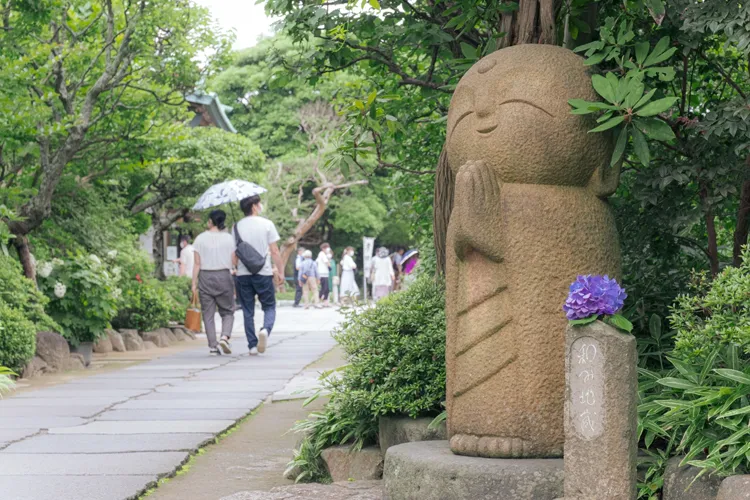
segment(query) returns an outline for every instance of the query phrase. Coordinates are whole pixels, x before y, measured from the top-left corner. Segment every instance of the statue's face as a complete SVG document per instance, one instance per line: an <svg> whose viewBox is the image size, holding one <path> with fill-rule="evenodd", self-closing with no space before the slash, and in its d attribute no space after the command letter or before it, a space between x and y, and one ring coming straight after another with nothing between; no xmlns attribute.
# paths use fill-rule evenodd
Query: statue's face
<svg viewBox="0 0 750 500"><path fill-rule="evenodd" d="M483 161L495 171L502 182L585 186L597 167L607 164L611 154L611 135L606 133L588 134L596 124L590 116L571 115L568 99L579 98L593 101L598 99L591 85L590 77L580 57L565 49L547 45L522 45L500 50L484 58L472 67L461 80L452 98L448 119L447 142L449 163L454 173L469 160Z"/></svg>

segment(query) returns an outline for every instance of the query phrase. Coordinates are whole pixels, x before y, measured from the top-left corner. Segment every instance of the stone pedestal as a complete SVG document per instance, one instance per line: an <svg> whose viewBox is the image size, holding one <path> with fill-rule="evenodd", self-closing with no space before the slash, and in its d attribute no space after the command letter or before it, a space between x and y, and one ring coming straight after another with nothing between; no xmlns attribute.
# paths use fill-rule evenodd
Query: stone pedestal
<svg viewBox="0 0 750 500"><path fill-rule="evenodd" d="M460 456L452 453L448 441L425 441L398 445L389 448L386 454L384 473L385 493L387 500L552 500L561 496L563 491L563 459L498 459Z"/></svg>
<svg viewBox="0 0 750 500"><path fill-rule="evenodd" d="M566 334L565 464L565 500L631 500L636 498L637 422L637 353L635 336L620 333L617 329L598 321L589 325L578 327L569 327Z"/></svg>

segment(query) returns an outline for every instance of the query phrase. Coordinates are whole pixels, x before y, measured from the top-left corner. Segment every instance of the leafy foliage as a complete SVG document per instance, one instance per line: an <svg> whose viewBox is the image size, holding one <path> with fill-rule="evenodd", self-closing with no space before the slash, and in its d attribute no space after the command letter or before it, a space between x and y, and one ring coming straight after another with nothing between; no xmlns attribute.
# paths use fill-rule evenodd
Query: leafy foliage
<svg viewBox="0 0 750 500"><path fill-rule="evenodd" d="M676 350L682 357L707 356L716 345L731 345L737 347L745 355L750 355L750 304L747 299L750 295L750 251L745 250L743 264L739 267L726 267L712 282L704 272L695 277L692 293L681 295L677 300L670 317L670 321L676 332Z"/></svg>
<svg viewBox="0 0 750 500"><path fill-rule="evenodd" d="M56 331L60 328L44 310L49 301L47 297L39 291L33 282L25 277L19 264L11 258L0 256L0 301L17 310L23 312L24 316L35 325L36 331Z"/></svg>
<svg viewBox="0 0 750 500"><path fill-rule="evenodd" d="M0 397L2 397L2 394L6 393L12 390L15 385L11 377L16 375L16 373L4 366L0 366Z"/></svg>
<svg viewBox="0 0 750 500"><path fill-rule="evenodd" d="M142 331L152 331L159 328L168 326L174 307L174 302L159 281L150 278L142 281L132 280L123 285L123 290L117 315L112 320L114 328L130 328ZM184 308L182 314L184 320Z"/></svg>
<svg viewBox="0 0 750 500"><path fill-rule="evenodd" d="M702 474L710 472L725 475L750 472L750 442L746 439L750 429L750 403L747 398L750 393L750 373L747 356L740 356L738 347L714 344L701 357L689 359L669 358L675 369L662 374L642 370L642 380L639 387L642 396L639 408L639 433L643 438L647 448L651 448L657 439L667 443L658 443L658 448L671 450L678 455L685 455L683 462L703 469Z"/></svg>
<svg viewBox="0 0 750 500"><path fill-rule="evenodd" d="M25 317L23 312L0 301L0 366L6 366L15 371L20 372L29 360L34 356L36 345L36 329L33 323Z"/></svg>
<svg viewBox="0 0 750 500"><path fill-rule="evenodd" d="M105 333L117 311L117 289L115 276L107 271L106 267L96 255L74 254L64 261L58 260L50 263L52 267L50 274L45 277L40 275L39 283L41 291L47 296L50 301L47 309L49 313L61 327L63 336L75 345L81 342L94 342Z"/></svg>
<svg viewBox="0 0 750 500"><path fill-rule="evenodd" d="M439 414L445 395L445 345L444 341L445 321L443 288L430 277L423 276L405 291L388 296L372 308L351 312L334 336L344 350L349 364L340 371L340 377L329 376L323 380L325 388L331 391L330 400L321 411L312 413L307 420L298 423L293 430L306 433L304 440L291 465L301 466L303 473L298 479L316 481L324 478L325 468L320 462L320 452L326 447L338 444L350 444L356 449L377 440L378 417L386 415L407 415L413 418Z"/></svg>
<svg viewBox="0 0 750 500"><path fill-rule="evenodd" d="M639 428L646 447L651 449L654 458L671 453L685 455L684 462L721 475L747 472L750 468L750 445L747 438L750 427L750 364L750 339L748 325L750 311L745 303L750 291L750 253L746 250L741 268L727 268L711 283L704 274L698 275L692 294L680 296L670 316L671 327L676 331L676 349L666 358L673 369L658 373L642 369L640 387L641 399Z"/></svg>
<svg viewBox="0 0 750 500"><path fill-rule="evenodd" d="M165 291L170 300L170 305L169 320L175 322L182 323L185 319L185 313L190 303L190 299L192 291L192 280L188 277L170 277L165 281L160 282L161 286Z"/></svg>

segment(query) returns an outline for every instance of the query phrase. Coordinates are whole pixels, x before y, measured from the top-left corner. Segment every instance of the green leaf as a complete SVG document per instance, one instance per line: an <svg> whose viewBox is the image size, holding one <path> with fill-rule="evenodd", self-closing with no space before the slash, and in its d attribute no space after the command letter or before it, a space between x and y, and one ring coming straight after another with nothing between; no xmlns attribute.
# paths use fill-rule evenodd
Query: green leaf
<svg viewBox="0 0 750 500"><path fill-rule="evenodd" d="M595 65L603 61L608 54L603 52L600 52L595 54L588 58L584 61L584 65L589 66Z"/></svg>
<svg viewBox="0 0 750 500"><path fill-rule="evenodd" d="M666 36L660 39L655 46L651 53L646 59L643 66L648 66L654 64L653 61L660 56L669 48L670 38Z"/></svg>
<svg viewBox="0 0 750 500"><path fill-rule="evenodd" d="M628 132L628 126L626 125L620 129L614 150L610 162L610 166L615 166L619 162L622 157L624 153L625 148L627 144Z"/></svg>
<svg viewBox="0 0 750 500"><path fill-rule="evenodd" d="M655 116L671 108L678 99L677 97L666 97L649 103L644 106L636 111L636 115L644 117Z"/></svg>
<svg viewBox="0 0 750 500"><path fill-rule="evenodd" d="M665 10L664 3L660 0L646 0L645 2L650 14L654 20L656 24L660 26L665 16Z"/></svg>
<svg viewBox="0 0 750 500"><path fill-rule="evenodd" d="M644 65L644 67L648 67L656 65L666 61L672 57L678 48L674 47L667 50L663 53L657 57L653 58L651 61ZM673 69L671 68L651 68L653 69L657 69L663 72L666 72Z"/></svg>
<svg viewBox="0 0 750 500"><path fill-rule="evenodd" d="M659 384L667 387L685 390L690 390L698 388L699 386L686 380L672 377L667 377L656 380Z"/></svg>
<svg viewBox="0 0 750 500"><path fill-rule="evenodd" d="M644 136L636 126L632 130L633 143L635 152L641 162L644 166L648 166L650 159L650 155L648 145Z"/></svg>
<svg viewBox="0 0 750 500"><path fill-rule="evenodd" d="M651 100L654 95L657 89L653 89L650 91L639 100L633 108L633 109L637 109L642 106L644 105Z"/></svg>
<svg viewBox="0 0 750 500"><path fill-rule="evenodd" d="M601 132L612 128L623 122L625 117L621 115L612 118L601 125L589 131L589 133Z"/></svg>
<svg viewBox="0 0 750 500"><path fill-rule="evenodd" d="M715 369L714 372L715 372L724 378L747 385L750 385L750 377L744 373L740 371L731 369Z"/></svg>
<svg viewBox="0 0 750 500"><path fill-rule="evenodd" d="M461 42L460 46L461 48L462 53L466 59L469 59L473 60L477 59L476 49L467 43Z"/></svg>
<svg viewBox="0 0 750 500"><path fill-rule="evenodd" d="M569 323L572 326L579 326L586 325L592 323L598 319L600 317L597 315L593 316L586 318L574 320L570 320Z"/></svg>
<svg viewBox="0 0 750 500"><path fill-rule="evenodd" d="M650 45L647 41L642 42L635 44L635 50L636 60L640 66L645 59L649 51Z"/></svg>
<svg viewBox="0 0 750 500"><path fill-rule="evenodd" d="M605 318L605 322L621 330L631 333L633 328L632 323L623 316L619 314L615 314Z"/></svg>
<svg viewBox="0 0 750 500"><path fill-rule="evenodd" d="M660 340L661 336L662 328L662 318L658 315L654 313L649 319L649 331L651 336L656 340Z"/></svg>
<svg viewBox="0 0 750 500"><path fill-rule="evenodd" d="M645 87L641 79L642 78L635 78L631 79L628 85L628 91L625 100L624 104L626 108L633 108L640 100L643 96L645 89Z"/></svg>
<svg viewBox="0 0 750 500"><path fill-rule="evenodd" d="M735 416L744 415L750 413L750 405L744 407L727 412L717 416L717 419L734 417Z"/></svg>
<svg viewBox="0 0 750 500"><path fill-rule="evenodd" d="M654 140L665 141L669 141L675 138L675 134L669 125L665 121L654 118L639 118L634 121L636 125L645 135Z"/></svg>
<svg viewBox="0 0 750 500"><path fill-rule="evenodd" d="M380 10L381 8L380 4L378 0L369 0L369 3L371 7L377 10Z"/></svg>

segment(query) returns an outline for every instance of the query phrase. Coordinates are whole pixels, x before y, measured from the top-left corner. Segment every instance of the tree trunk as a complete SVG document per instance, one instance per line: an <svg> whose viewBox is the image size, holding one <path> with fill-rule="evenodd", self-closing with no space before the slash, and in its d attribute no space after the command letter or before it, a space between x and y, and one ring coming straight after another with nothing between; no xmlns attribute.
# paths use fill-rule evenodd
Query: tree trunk
<svg viewBox="0 0 750 500"><path fill-rule="evenodd" d="M708 200L708 186L703 182L699 194L704 213L704 218L707 230L708 242L707 252L709 259L710 267L712 276L715 277L719 274L719 264L717 238L715 224L715 216L712 208Z"/></svg>
<svg viewBox="0 0 750 500"><path fill-rule="evenodd" d="M746 178L742 184L741 191L739 208L737 214L737 220L734 235L733 258L733 265L738 268L742 263L742 255L743 247L747 244L748 238L748 233L750 229L750 178ZM746 161L748 173L750 175L750 154Z"/></svg>
<svg viewBox="0 0 750 500"><path fill-rule="evenodd" d="M161 224L161 218L158 211L154 210L152 217L152 226L154 230L152 241L152 254L155 266L154 275L157 279L162 280L166 279L164 268L164 228Z"/></svg>
<svg viewBox="0 0 750 500"><path fill-rule="evenodd" d="M502 16L497 30L504 34L499 44L499 48L522 44L558 44L557 35L556 16L560 0L519 0L517 11Z"/></svg>
<svg viewBox="0 0 750 500"><path fill-rule="evenodd" d="M13 243L18 253L19 259L24 271L25 276L36 283L36 269L30 250L27 236L21 235L13 238Z"/></svg>
<svg viewBox="0 0 750 500"><path fill-rule="evenodd" d="M292 253L296 248L298 243L324 214L331 196L335 191L355 185L367 184L368 180L361 180L338 185L328 184L314 188L312 193L315 198L316 204L312 212L307 218L300 220L292 235L289 236L282 244L280 248L280 253L282 262L287 263ZM280 272L284 272L283 268Z"/></svg>

